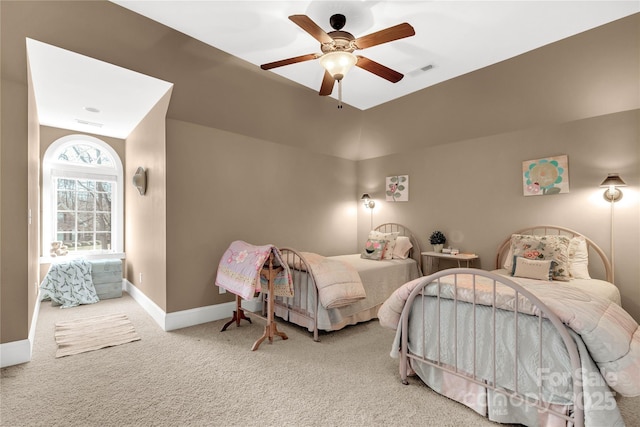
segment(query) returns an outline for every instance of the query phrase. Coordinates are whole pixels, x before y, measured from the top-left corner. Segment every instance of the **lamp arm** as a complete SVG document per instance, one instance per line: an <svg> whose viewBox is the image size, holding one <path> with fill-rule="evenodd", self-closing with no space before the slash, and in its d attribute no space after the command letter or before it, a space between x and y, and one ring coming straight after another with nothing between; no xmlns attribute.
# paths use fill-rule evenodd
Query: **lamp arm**
<svg viewBox="0 0 640 427"><path fill-rule="evenodd" d="M610 225L610 251L611 271L611 275L612 281L615 285L615 270L614 247L614 206L616 199L612 197L610 200L611 214L610 213L611 218Z"/></svg>

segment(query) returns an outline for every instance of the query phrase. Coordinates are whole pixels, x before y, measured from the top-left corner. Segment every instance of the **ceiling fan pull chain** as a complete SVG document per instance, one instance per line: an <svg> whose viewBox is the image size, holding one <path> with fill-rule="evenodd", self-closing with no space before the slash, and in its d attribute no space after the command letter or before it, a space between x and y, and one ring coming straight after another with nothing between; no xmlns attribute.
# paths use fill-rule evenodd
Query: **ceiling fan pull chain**
<svg viewBox="0 0 640 427"><path fill-rule="evenodd" d="M342 79L338 80L338 91L339 99L338 97L339 102L338 105L338 109L342 109L343 108L342 103Z"/></svg>

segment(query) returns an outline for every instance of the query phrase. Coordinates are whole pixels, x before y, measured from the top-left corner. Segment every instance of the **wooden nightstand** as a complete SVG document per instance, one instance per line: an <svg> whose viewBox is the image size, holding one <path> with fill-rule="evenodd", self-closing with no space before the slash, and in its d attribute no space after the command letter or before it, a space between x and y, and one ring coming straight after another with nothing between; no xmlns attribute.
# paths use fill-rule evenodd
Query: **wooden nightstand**
<svg viewBox="0 0 640 427"><path fill-rule="evenodd" d="M425 258L427 262L423 262L423 274L426 275L431 274L439 269L439 262L441 259L458 261L457 262L458 267L462 267L464 262L466 268L472 267L473 261L479 258L476 254L460 253L455 255L444 253L430 251L428 252L421 252L421 255Z"/></svg>

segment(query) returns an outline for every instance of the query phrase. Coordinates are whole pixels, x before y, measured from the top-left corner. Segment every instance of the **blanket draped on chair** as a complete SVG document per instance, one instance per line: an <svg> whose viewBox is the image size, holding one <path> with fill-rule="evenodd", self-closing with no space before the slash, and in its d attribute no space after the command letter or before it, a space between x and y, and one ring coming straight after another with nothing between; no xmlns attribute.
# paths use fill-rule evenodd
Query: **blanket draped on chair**
<svg viewBox="0 0 640 427"><path fill-rule="evenodd" d="M294 295L292 279L289 268L282 260L279 250L274 245L255 246L243 241L238 240L231 243L219 262L215 284L220 287L245 299L251 298L266 287L266 280L260 276L261 271L268 261L271 254L274 256L273 267L283 267L277 275L274 281L274 296L292 297Z"/></svg>

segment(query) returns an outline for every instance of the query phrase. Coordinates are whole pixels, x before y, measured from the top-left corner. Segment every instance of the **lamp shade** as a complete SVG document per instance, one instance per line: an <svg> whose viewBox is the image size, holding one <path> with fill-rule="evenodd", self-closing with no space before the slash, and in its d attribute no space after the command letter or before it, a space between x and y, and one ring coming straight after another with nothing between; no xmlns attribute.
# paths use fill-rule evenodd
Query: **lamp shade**
<svg viewBox="0 0 640 427"><path fill-rule="evenodd" d="M361 200L366 208L373 209L375 206L375 201L373 200L371 200L371 198L368 193L363 193Z"/></svg>
<svg viewBox="0 0 640 427"><path fill-rule="evenodd" d="M605 191L603 195L604 199L613 203L618 201L624 196L621 190L616 187L621 187L626 186L626 183L621 179L617 173L610 173L605 180L601 183L600 187L608 187L608 190Z"/></svg>
<svg viewBox="0 0 640 427"><path fill-rule="evenodd" d="M357 62L357 57L352 53L344 51L335 51L333 52L326 53L318 59L320 63L331 76L336 80L340 81Z"/></svg>
<svg viewBox="0 0 640 427"><path fill-rule="evenodd" d="M626 183L620 178L619 174L615 173L610 173L607 177L600 185L600 187L612 187L610 186L621 187L626 186Z"/></svg>

